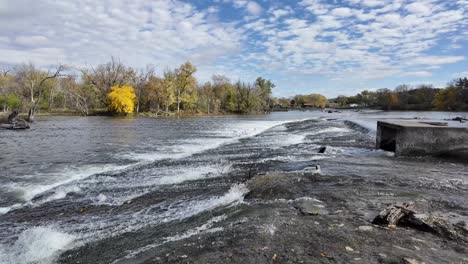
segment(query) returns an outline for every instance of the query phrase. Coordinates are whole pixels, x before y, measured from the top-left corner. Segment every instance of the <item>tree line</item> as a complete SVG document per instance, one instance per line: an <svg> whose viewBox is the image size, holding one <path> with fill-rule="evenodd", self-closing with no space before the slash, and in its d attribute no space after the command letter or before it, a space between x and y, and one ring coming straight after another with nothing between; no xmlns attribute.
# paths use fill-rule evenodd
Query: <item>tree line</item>
<svg viewBox="0 0 468 264"><path fill-rule="evenodd" d="M429 110L452 111L468 111L468 80L466 77L454 80L448 83L447 88L435 88L429 85L422 85L415 87L403 84L398 86L393 90L385 88L374 91L365 90L354 96L340 96L330 101L336 103L339 107L354 104L361 108L373 108L387 110Z"/></svg>
<svg viewBox="0 0 468 264"><path fill-rule="evenodd" d="M352 106L356 108L367 108L387 110L429 110L452 111L468 111L468 77L453 80L447 84L447 88L437 88L427 85L422 85L415 87L403 84L398 86L393 90L385 88L374 91L365 90L353 96L344 96L342 95L332 99L327 99L323 96L319 94L301 95L297 95L292 98L273 98L275 107L282 108L296 108L311 107L324 108L324 106L342 108L348 108Z"/></svg>
<svg viewBox="0 0 468 264"><path fill-rule="evenodd" d="M64 111L78 112L84 115L90 115L99 112L152 112L161 114L174 113L206 114L229 113L245 114L269 112L272 105L271 93L275 85L269 80L259 77L252 83L247 83L239 81L233 82L223 75L213 75L212 80L201 84L194 75L198 69L188 61L175 69L166 69L161 76L156 75L154 67L148 66L144 69L139 70L125 65L114 57L107 63L81 69L70 74L70 68L60 65L53 70L45 71L40 69L31 63L18 66L10 70L2 70L0 77L0 110L5 112L15 110L27 113L31 122L34 118L34 114L39 111L49 112Z"/></svg>

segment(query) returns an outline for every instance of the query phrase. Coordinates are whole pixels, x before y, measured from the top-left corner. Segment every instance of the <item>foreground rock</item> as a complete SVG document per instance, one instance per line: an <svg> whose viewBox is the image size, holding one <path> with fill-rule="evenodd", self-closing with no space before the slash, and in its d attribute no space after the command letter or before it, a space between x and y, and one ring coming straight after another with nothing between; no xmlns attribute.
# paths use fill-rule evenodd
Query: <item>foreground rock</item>
<svg viewBox="0 0 468 264"><path fill-rule="evenodd" d="M452 263L463 263L468 260L466 235L451 226L429 217L423 217L415 213L416 206L412 203L399 203L384 210L379 216L379 225L372 223L372 219L366 220L366 211L375 216L378 212L378 208L374 208L375 198L363 192L356 196L357 187L363 183L350 177L324 176L318 174L288 173L274 173L258 174L245 182L250 191L245 197L245 203L207 213L210 217L223 214L226 218L211 227L210 231L179 241L175 241L145 252L135 259L122 260L117 263L301 263ZM421 228L387 228L388 223L399 226L410 219L414 221L425 221L420 224ZM381 188L376 185L368 183L369 188ZM430 227L433 231L424 230L423 225ZM456 231L455 240L450 234Z"/></svg>

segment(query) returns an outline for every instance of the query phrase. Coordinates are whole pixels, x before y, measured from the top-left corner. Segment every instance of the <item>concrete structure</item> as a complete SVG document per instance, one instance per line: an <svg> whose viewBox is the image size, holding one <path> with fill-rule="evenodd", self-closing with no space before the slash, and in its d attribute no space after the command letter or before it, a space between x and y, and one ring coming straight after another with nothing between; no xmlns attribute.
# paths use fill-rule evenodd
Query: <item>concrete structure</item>
<svg viewBox="0 0 468 264"><path fill-rule="evenodd" d="M398 121L378 121L377 126L377 140L376 145L377 149L382 149L395 152L395 156L409 156L436 155L465 156L468 152L468 127L453 127L447 126L447 123L437 122L411 121L400 120Z"/></svg>

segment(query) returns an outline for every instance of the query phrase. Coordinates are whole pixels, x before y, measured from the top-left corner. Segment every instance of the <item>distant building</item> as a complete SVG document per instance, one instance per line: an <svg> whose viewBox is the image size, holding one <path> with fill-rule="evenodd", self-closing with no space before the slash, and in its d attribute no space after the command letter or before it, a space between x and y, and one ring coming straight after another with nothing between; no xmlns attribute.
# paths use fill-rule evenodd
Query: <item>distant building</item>
<svg viewBox="0 0 468 264"><path fill-rule="evenodd" d="M358 104L349 104L348 106L352 108L355 108L359 106Z"/></svg>

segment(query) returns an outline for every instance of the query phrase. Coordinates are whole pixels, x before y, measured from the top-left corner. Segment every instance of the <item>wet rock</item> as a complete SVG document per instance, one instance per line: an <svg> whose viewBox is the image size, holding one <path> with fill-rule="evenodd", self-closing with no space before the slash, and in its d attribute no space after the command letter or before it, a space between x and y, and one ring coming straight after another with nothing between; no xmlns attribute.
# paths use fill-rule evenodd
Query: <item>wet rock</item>
<svg viewBox="0 0 468 264"><path fill-rule="evenodd" d="M299 199L301 200L297 200L293 203L293 207L297 209L302 215L328 215L329 213L328 211L324 209L324 204L317 200L311 199Z"/></svg>
<svg viewBox="0 0 468 264"><path fill-rule="evenodd" d="M462 123L467 122L468 122L468 119L460 117L456 117L451 120L453 121L458 121Z"/></svg>
<svg viewBox="0 0 468 264"><path fill-rule="evenodd" d="M325 153L327 148L325 147L320 147L320 150L319 148L318 153L323 153L321 154Z"/></svg>
<svg viewBox="0 0 468 264"><path fill-rule="evenodd" d="M245 199L265 199L276 198L291 199L295 198L294 188L291 187L290 179L283 175L277 174L268 174L266 175L258 175L250 180L248 183L248 189L251 191L245 195Z"/></svg>

